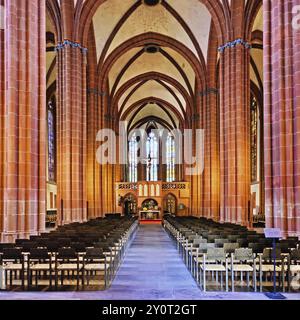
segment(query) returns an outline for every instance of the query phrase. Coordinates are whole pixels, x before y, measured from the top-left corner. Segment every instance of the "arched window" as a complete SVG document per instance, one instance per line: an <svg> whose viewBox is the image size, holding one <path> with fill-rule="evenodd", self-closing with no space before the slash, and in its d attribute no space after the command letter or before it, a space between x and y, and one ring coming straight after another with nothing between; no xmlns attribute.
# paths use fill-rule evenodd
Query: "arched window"
<svg viewBox="0 0 300 320"><path fill-rule="evenodd" d="M153 132L150 132L148 136L146 147L147 157L148 161L147 168L147 181L158 181L158 171L159 151L159 147L158 143L157 138Z"/></svg>
<svg viewBox="0 0 300 320"><path fill-rule="evenodd" d="M56 124L55 117L55 107L54 103L51 99L48 104L47 116L48 126L48 181L51 182L56 182L56 135L55 126L56 128L55 122Z"/></svg>
<svg viewBox="0 0 300 320"><path fill-rule="evenodd" d="M166 178L167 182L173 182L176 180L175 175L175 155L176 157L175 150L175 141L174 137L170 134L169 133L166 143Z"/></svg>
<svg viewBox="0 0 300 320"><path fill-rule="evenodd" d="M130 140L129 145L129 154L128 152L129 160L129 182L130 182L134 183L138 181L138 143L136 135L134 133Z"/></svg>

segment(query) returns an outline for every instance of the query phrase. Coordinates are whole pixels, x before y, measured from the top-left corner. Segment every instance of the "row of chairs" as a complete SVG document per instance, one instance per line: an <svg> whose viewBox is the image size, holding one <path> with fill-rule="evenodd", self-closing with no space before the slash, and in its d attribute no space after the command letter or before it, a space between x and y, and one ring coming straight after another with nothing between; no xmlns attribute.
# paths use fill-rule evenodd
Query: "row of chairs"
<svg viewBox="0 0 300 320"><path fill-rule="evenodd" d="M271 282L274 270L274 257L276 265L276 273L278 277L279 286L285 291L285 282L290 292L292 285L299 286L293 280L300 272L300 257L299 242L298 238L290 238L278 243L276 251L273 251L271 242L262 235L241 226L226 224L219 224L215 222L201 218L197 219L191 217L185 218L180 218L169 216L164 217L164 226L166 230L175 241L179 252L187 266L201 288L206 292L208 275L212 283L220 283L222 291L223 289L223 279L225 275L225 283L226 291L229 291L229 281L231 280L231 288L234 292L236 281L240 275L239 283L244 286L244 275L246 276L247 290L249 290L251 284L254 291L257 291L257 284L259 284L260 291Z"/></svg>
<svg viewBox="0 0 300 320"><path fill-rule="evenodd" d="M2 277L2 288L12 289L19 285L23 290L28 289L37 288L41 285L47 285L51 290L53 287L53 281L55 289L62 288L66 285L76 286L77 291L93 284L90 283L103 283L103 289L108 288L111 284L123 259L127 248L130 244L135 234L138 227L138 220L133 218L120 218L116 219L95 219L83 224L75 223L59 227L54 231L50 233L45 233L39 236L31 236L30 239L18 239L15 243L7 244L0 244L0 269Z"/></svg>

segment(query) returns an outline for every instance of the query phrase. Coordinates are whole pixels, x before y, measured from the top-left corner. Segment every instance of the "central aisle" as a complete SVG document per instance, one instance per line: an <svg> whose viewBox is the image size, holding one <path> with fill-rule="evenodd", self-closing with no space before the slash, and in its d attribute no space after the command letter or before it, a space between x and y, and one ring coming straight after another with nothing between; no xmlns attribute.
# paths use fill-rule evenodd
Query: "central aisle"
<svg viewBox="0 0 300 320"><path fill-rule="evenodd" d="M144 299L165 299L184 298L201 295L200 291L177 252L176 248L166 232L164 230L161 225L153 225L141 225L135 238L127 252L126 256L112 285L108 292L111 297L115 299L129 299L133 298Z"/></svg>

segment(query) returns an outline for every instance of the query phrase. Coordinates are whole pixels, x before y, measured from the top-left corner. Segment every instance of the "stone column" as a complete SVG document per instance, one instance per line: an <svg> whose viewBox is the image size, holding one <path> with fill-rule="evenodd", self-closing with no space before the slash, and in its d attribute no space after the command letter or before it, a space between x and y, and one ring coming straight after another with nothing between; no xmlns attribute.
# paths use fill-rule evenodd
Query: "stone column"
<svg viewBox="0 0 300 320"><path fill-rule="evenodd" d="M207 200L207 208L204 208L204 212L206 217L219 221L219 213L220 171L219 134L219 95L217 74L218 44L217 32L213 24L212 24L210 32L207 66L207 88L202 94L204 98L203 115L204 120L203 125L205 137L205 148L204 152L205 156L205 164L203 176L204 176L204 195Z"/></svg>
<svg viewBox="0 0 300 320"><path fill-rule="evenodd" d="M66 40L57 46L58 76L58 107L57 111L58 134L58 200L58 216L61 224L86 221L87 217L86 172L86 99L86 49L75 43L69 40Z"/></svg>
<svg viewBox="0 0 300 320"><path fill-rule="evenodd" d="M87 189L88 211L88 219L102 216L101 215L100 204L101 203L100 198L100 166L97 161L96 154L97 151L96 142L97 131L101 129L98 125L99 117L97 98L98 96L98 92L90 81L90 86L88 90L88 116L87 123L88 121L87 134L87 174Z"/></svg>
<svg viewBox="0 0 300 320"><path fill-rule="evenodd" d="M203 214L200 207L201 206L202 186L201 184L202 180L202 175L200 174L196 174L192 175L188 175L186 179L190 184L190 191L191 189L190 198L190 214L197 217L201 216ZM195 140L196 134L196 130L198 130L200 126L200 115L196 112L192 117L192 123L193 137L192 141L185 141L192 145L192 154L194 158L196 155L197 150L196 139ZM189 166L192 168L196 168L196 166Z"/></svg>
<svg viewBox="0 0 300 320"><path fill-rule="evenodd" d="M204 147L204 171L202 176L203 192L203 198L201 206L202 210L202 216L219 221L219 159L218 140L219 142L218 133L218 110L217 105L218 89L209 86L205 91L200 93L203 97L202 127L204 128Z"/></svg>
<svg viewBox="0 0 300 320"><path fill-rule="evenodd" d="M45 0L34 0L30 1L16 0L1 0L0 48L1 61L0 66L0 180L0 241L13 241L19 237L27 237L32 234L38 234L45 230L46 180L46 77L45 24ZM3 18L3 5L5 13Z"/></svg>
<svg viewBox="0 0 300 320"><path fill-rule="evenodd" d="M276 227L281 228L285 235L300 235L300 164L299 160L300 152L300 30L293 29L293 7L300 4L298 0L266 0L264 4L264 94L265 152L265 202L266 222L268 227Z"/></svg>
<svg viewBox="0 0 300 320"><path fill-rule="evenodd" d="M114 206L114 199L115 195L114 184L113 166L110 164L100 164L100 184L102 187L101 191L102 211L102 215L113 212ZM100 108L101 112L100 121L100 125L101 129L109 129L113 128L113 120L112 116L108 113L110 108L109 107L109 91L107 86L105 86L101 95L102 95L99 100L100 102Z"/></svg>
<svg viewBox="0 0 300 320"><path fill-rule="evenodd" d="M5 130L5 118L4 109L6 101L5 100L5 13L4 0L0 0L0 231L2 235L4 224L4 217L3 213L4 205L4 167L6 151L3 147L4 146Z"/></svg>
<svg viewBox="0 0 300 320"><path fill-rule="evenodd" d="M250 194L250 150L249 146L250 140L250 122L249 118L250 114L249 107L250 78L249 73L250 50L248 43L243 40L239 40L230 42L219 48L220 54L220 218L221 222L229 222L244 225L248 225L248 218Z"/></svg>
<svg viewBox="0 0 300 320"><path fill-rule="evenodd" d="M100 166L96 159L97 145L96 138L98 131L101 129L100 124L99 101L98 97L102 95L98 89L97 62L96 46L95 42L94 31L92 27L89 34L88 63L87 69L88 68L87 108L87 180L87 190L88 212L88 219L99 217L102 215L101 210L101 196L100 189L101 191L100 178Z"/></svg>

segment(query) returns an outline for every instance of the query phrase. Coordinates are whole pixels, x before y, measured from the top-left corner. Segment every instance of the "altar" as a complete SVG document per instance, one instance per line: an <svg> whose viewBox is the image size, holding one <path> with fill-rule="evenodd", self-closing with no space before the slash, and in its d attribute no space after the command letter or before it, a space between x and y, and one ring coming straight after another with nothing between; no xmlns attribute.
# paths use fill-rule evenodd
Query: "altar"
<svg viewBox="0 0 300 320"><path fill-rule="evenodd" d="M139 218L139 220L146 221L152 221L162 220L164 213L178 214L184 216L188 215L190 202L190 192L189 183L185 182L179 182L169 183L160 181L154 182L144 181L140 181L136 183L120 182L116 183L116 206L118 209L118 213L126 215L133 215Z"/></svg>
<svg viewBox="0 0 300 320"><path fill-rule="evenodd" d="M160 218L160 211L148 210L146 211L140 211L140 219L143 220L159 220Z"/></svg>

